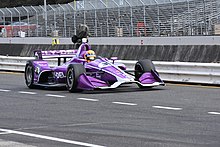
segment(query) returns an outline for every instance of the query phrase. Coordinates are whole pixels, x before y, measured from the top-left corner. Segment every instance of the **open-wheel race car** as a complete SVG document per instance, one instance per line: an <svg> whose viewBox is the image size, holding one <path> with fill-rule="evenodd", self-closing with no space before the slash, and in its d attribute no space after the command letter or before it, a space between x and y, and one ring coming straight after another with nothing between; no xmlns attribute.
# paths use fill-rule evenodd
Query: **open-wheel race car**
<svg viewBox="0 0 220 147"><path fill-rule="evenodd" d="M62 50L40 51L35 51L35 55L37 59L27 61L25 69L25 81L26 85L30 88L34 88L37 86L51 87L60 86L66 86L70 92L76 92L84 90L107 89L116 88L123 84L132 83L136 83L140 88L149 87L159 86L164 84L156 70L154 65L151 61L147 59L138 61L135 65L135 68L132 70L127 70L125 64L115 62L116 59L113 58L109 59L101 57L100 56L96 57L95 52L91 50L91 46L85 41L79 46L78 50ZM58 58L58 65L54 67L50 67L48 62L46 58ZM65 60L70 57L69 61ZM61 61L64 62L61 65Z"/></svg>

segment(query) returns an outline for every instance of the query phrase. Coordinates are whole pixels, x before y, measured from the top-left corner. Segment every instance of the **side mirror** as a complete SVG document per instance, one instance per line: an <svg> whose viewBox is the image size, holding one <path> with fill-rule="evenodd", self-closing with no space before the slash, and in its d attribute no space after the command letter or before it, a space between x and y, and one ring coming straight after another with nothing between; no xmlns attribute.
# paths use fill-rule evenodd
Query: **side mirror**
<svg viewBox="0 0 220 147"><path fill-rule="evenodd" d="M113 61L113 65L116 59L117 60L119 59L117 57L113 57L109 58Z"/></svg>

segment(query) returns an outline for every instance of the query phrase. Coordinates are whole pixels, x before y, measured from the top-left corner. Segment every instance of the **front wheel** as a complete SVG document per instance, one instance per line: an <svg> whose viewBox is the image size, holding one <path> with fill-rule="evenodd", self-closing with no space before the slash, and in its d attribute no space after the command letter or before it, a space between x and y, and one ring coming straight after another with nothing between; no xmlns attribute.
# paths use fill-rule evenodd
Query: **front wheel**
<svg viewBox="0 0 220 147"><path fill-rule="evenodd" d="M151 72L152 70L156 72L155 66L154 65L151 60L147 59L143 60L139 60L135 65L135 79L138 80L139 80L139 79L143 74L147 72ZM143 86L139 85L137 85L141 88L145 88Z"/></svg>
<svg viewBox="0 0 220 147"><path fill-rule="evenodd" d="M156 72L155 67L151 60L147 59L143 60L141 60L136 63L135 66L135 77L137 80L141 77L143 73L147 72L151 72L153 70L154 72L155 70Z"/></svg>
<svg viewBox="0 0 220 147"><path fill-rule="evenodd" d="M66 84L67 88L69 91L70 92L79 92L83 90L77 89L78 83L78 79L82 73L85 73L86 71L83 65L81 64L70 64L67 71L66 78Z"/></svg>
<svg viewBox="0 0 220 147"><path fill-rule="evenodd" d="M31 88L35 88L34 81L34 67L31 61L28 61L25 67L25 82L27 86L27 87Z"/></svg>

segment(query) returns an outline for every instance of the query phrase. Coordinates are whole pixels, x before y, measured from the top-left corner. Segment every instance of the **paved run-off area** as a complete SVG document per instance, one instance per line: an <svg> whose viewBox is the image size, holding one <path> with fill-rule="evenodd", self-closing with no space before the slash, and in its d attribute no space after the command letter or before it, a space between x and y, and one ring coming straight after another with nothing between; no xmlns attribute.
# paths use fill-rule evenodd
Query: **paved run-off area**
<svg viewBox="0 0 220 147"><path fill-rule="evenodd" d="M116 147L177 147L220 147L220 87L210 87L191 85L177 85L169 84L165 87L158 87L150 89L140 89L135 85L126 85L114 90L85 91L81 93L70 93L64 89L28 89L25 84L23 74L0 72L0 146L8 146L29 147L36 146L40 147L69 146L92 146L97 147L101 146Z"/></svg>

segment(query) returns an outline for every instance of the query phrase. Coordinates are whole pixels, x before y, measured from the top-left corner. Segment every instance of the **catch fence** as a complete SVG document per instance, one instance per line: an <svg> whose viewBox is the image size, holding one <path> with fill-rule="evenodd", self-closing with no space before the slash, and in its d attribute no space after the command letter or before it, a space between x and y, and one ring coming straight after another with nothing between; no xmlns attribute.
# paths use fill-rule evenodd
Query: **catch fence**
<svg viewBox="0 0 220 147"><path fill-rule="evenodd" d="M85 24L89 26L90 30L90 35L93 37L128 37L151 36L182 36L205 35L220 35L220 25L219 4L220 0L84 0L80 1L75 1L66 4L50 5L51 4L46 5L46 10L44 6L25 6L10 8L0 8L0 29L2 37L13 37L25 35L31 37L59 36L62 37L70 37L74 35L79 24Z"/></svg>

